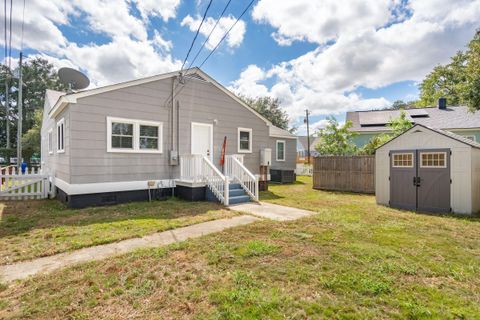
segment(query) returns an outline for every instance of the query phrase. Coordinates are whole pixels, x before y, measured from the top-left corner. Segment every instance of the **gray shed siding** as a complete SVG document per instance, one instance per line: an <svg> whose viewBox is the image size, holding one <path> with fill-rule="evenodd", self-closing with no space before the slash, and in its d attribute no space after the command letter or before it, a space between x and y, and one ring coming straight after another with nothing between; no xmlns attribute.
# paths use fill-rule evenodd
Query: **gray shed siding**
<svg viewBox="0 0 480 320"><path fill-rule="evenodd" d="M130 181L173 178L179 178L179 166L172 167L168 166L168 151L170 147L170 107L164 107L165 102L171 93L172 78L153 82L112 91L78 99L77 103L69 105L70 119L65 119L66 125L71 131L71 146L67 155L71 155L70 180L64 180L74 184L89 183ZM186 86L176 98L180 103L179 154L191 154L191 121L213 124L213 148L214 162L218 167L224 136L227 136L227 154L237 154L237 135L238 127L252 128L252 153L245 153L245 165L254 173L259 173L260 149L271 146L268 127L264 121L210 83L198 80L187 80ZM114 117L163 122L163 154L127 153L107 153L107 117Z"/></svg>

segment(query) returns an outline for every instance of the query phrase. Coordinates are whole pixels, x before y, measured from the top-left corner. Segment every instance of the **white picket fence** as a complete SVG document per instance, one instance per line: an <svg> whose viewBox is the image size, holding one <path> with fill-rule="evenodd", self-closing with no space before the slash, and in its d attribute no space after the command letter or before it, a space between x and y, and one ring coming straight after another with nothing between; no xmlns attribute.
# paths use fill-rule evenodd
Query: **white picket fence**
<svg viewBox="0 0 480 320"><path fill-rule="evenodd" d="M15 167L10 168L3 168L0 172L0 200L15 200L38 199L44 199L48 197L52 190L52 185L49 179L48 175L42 173L41 169L27 168L25 172L23 173Z"/></svg>

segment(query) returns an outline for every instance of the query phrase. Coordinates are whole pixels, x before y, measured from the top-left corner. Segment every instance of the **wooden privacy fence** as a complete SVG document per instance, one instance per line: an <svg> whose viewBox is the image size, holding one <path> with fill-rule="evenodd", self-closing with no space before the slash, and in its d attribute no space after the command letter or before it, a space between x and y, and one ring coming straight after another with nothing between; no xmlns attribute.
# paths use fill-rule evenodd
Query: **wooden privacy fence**
<svg viewBox="0 0 480 320"><path fill-rule="evenodd" d="M323 156L314 158L313 175L313 188L316 189L340 191L364 193L375 193L374 183L375 161L375 156Z"/></svg>
<svg viewBox="0 0 480 320"><path fill-rule="evenodd" d="M14 200L37 199L46 199L51 191L52 185L49 180L48 175L44 175L40 169L35 170L35 168L26 169L24 173L14 167L7 170L0 170L0 200Z"/></svg>

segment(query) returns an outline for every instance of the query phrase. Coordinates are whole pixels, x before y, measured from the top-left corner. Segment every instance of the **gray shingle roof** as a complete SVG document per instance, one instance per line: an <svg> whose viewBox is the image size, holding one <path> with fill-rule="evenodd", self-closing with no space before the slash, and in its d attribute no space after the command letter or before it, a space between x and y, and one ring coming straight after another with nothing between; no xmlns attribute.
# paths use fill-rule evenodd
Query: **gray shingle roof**
<svg viewBox="0 0 480 320"><path fill-rule="evenodd" d="M293 139L297 138L297 137L288 131L278 127L271 125L269 127L269 135L271 136L278 137L289 138Z"/></svg>
<svg viewBox="0 0 480 320"><path fill-rule="evenodd" d="M411 128L398 136L392 139L377 147L376 150L388 144L392 141L413 130L415 130L415 128L422 127L431 130L435 132L453 139L468 145L475 148L480 149L480 143L474 141L463 136L452 133L452 132L434 128L419 124L417 124Z"/></svg>
<svg viewBox="0 0 480 320"><path fill-rule="evenodd" d="M436 107L412 109L407 109L408 118L414 123L437 129L455 129L480 128L480 112L471 113L467 106L459 106L457 107L449 107L443 110ZM360 132L382 132L389 131L387 127L381 124L386 124L391 119L399 117L401 110L382 110L380 111L367 111L347 112L346 119L352 121L353 125L350 130Z"/></svg>

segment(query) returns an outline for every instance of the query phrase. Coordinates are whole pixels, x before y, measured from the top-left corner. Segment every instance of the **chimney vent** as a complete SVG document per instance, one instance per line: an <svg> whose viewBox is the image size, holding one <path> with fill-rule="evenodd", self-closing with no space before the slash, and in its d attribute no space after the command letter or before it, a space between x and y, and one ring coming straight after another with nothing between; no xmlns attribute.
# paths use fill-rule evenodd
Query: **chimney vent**
<svg viewBox="0 0 480 320"><path fill-rule="evenodd" d="M442 110L446 110L447 108L447 99L442 97L443 98L439 98L438 103L438 108Z"/></svg>

